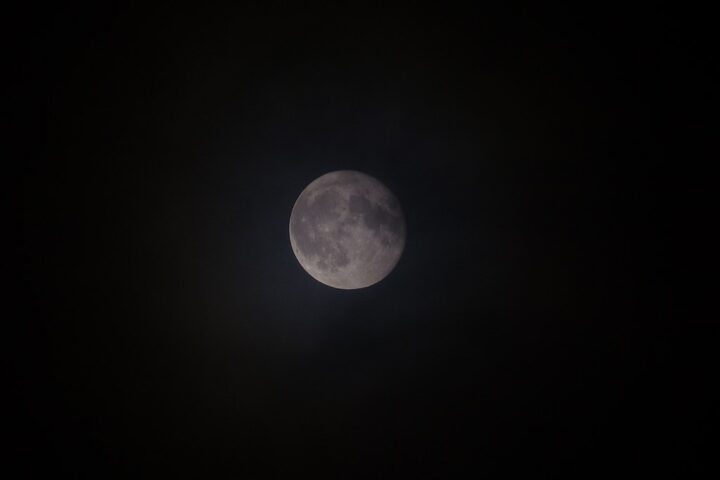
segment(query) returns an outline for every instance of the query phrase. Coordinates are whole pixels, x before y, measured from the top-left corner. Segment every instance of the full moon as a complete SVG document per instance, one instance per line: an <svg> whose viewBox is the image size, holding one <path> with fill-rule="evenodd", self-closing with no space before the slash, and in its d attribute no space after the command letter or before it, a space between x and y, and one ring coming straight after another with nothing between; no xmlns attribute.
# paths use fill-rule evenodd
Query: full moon
<svg viewBox="0 0 720 480"><path fill-rule="evenodd" d="M395 267L403 251L405 243L405 221L399 202L389 189L376 179L361 172L345 170L328 173L311 182L302 192L295 203L290 217L289 234L292 248L300 264L308 274L325 285L341 289L356 289L370 286L384 279Z"/></svg>

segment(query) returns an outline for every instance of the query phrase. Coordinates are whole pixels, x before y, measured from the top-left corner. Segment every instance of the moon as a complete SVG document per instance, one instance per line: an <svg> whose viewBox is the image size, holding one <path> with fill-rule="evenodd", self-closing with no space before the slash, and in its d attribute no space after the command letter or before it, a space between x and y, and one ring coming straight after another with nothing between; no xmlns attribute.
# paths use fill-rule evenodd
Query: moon
<svg viewBox="0 0 720 480"><path fill-rule="evenodd" d="M375 178L357 171L344 170L328 173L311 182L302 192L295 203L290 217L289 233L292 249L299 263L308 274L323 284L340 289L356 289L368 287L381 281L394 269L402 254L405 244L406 225L399 202L389 189Z"/></svg>

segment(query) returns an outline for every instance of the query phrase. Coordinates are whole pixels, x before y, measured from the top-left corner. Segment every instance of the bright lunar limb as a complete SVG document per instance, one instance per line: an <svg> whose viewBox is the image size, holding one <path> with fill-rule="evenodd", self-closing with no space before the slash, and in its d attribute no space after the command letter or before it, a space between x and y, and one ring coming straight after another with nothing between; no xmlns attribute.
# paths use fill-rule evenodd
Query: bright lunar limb
<svg viewBox="0 0 720 480"><path fill-rule="evenodd" d="M399 203L393 194L375 178L357 171L344 170L327 173L313 181L302 191L293 208L290 219L289 232L292 248L301 266L314 278L324 284L341 289L355 289L367 287L381 281L394 269L402 253L405 243L405 222Z"/></svg>

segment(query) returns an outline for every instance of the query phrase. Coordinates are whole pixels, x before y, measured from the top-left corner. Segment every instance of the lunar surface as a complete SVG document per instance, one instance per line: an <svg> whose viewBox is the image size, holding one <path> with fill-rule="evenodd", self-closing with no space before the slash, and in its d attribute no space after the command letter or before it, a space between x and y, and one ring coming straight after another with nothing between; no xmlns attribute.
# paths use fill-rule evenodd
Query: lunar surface
<svg viewBox="0 0 720 480"><path fill-rule="evenodd" d="M405 243L405 222L399 203L393 194L375 178L356 171L336 171L324 175L310 183L301 193L292 210L289 227L291 245L300 264L312 277L326 285L341 289L355 289L367 287L381 281L394 269L403 251Z"/></svg>

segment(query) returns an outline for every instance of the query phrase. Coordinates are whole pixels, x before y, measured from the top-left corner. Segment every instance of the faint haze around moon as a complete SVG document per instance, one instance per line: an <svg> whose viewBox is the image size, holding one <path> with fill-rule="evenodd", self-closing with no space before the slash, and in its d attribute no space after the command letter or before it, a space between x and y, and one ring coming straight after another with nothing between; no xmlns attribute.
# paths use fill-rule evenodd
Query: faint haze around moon
<svg viewBox="0 0 720 480"><path fill-rule="evenodd" d="M313 181L302 191L293 208L290 219L289 232L292 248L301 266L315 279L326 285L341 289L356 289L370 286L382 280L394 269L404 249L406 226L399 202L389 189L373 177L357 171L344 170L327 173Z"/></svg>

